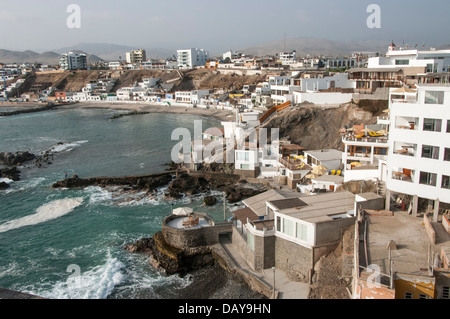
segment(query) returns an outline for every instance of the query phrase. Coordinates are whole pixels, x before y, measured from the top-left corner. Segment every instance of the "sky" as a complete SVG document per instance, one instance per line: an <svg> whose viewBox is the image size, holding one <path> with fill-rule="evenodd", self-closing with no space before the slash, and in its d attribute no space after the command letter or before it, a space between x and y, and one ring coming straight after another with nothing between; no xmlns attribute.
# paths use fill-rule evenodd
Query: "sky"
<svg viewBox="0 0 450 319"><path fill-rule="evenodd" d="M268 42L289 38L304 37L329 39L338 41L369 40L405 41L441 45L450 43L450 34L448 24L448 15L450 11L450 1L446 0L419 1L415 0L308 0L173 0L169 1L137 0L118 1L112 0L0 0L0 49L23 51L28 50L39 52L49 51L82 43L109 43L146 48L157 48L174 49L197 47L212 51L245 48ZM68 28L67 20L72 13L67 13L67 7L74 3L80 7L80 28ZM371 3L380 7L380 28L369 28L366 21L373 12L367 12L367 8Z"/></svg>

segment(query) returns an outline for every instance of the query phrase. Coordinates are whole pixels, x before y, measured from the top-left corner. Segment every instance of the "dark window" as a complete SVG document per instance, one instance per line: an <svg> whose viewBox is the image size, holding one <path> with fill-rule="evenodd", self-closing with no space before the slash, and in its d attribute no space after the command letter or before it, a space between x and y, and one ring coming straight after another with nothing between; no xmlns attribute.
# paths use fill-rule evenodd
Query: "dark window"
<svg viewBox="0 0 450 319"><path fill-rule="evenodd" d="M428 145L423 145L422 148L422 157L425 158L435 159L439 159L439 147L432 146Z"/></svg>
<svg viewBox="0 0 450 319"><path fill-rule="evenodd" d="M436 185L437 174L426 172L420 172L420 178L419 183L421 184L433 186L437 186Z"/></svg>
<svg viewBox="0 0 450 319"><path fill-rule="evenodd" d="M424 131L428 131L441 132L442 120L438 119L429 119L425 118L424 120L423 129Z"/></svg>
<svg viewBox="0 0 450 319"><path fill-rule="evenodd" d="M450 189L450 176L443 175L442 178L441 188Z"/></svg>

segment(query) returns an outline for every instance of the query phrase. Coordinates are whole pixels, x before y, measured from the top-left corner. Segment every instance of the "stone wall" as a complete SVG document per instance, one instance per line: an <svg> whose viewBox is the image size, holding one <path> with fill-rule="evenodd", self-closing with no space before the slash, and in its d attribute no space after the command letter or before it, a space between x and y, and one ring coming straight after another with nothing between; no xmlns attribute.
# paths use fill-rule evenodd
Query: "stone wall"
<svg viewBox="0 0 450 319"><path fill-rule="evenodd" d="M310 274L312 267L312 250L287 240L280 237L275 237L275 263L276 267L284 271L290 280L295 281L309 282Z"/></svg>
<svg viewBox="0 0 450 319"><path fill-rule="evenodd" d="M183 249L214 245L219 243L219 235L225 233L232 233L232 223L219 223L211 226L191 229L180 229L167 226L167 223L178 216L170 215L163 220L162 231L164 237L167 243L176 248Z"/></svg>

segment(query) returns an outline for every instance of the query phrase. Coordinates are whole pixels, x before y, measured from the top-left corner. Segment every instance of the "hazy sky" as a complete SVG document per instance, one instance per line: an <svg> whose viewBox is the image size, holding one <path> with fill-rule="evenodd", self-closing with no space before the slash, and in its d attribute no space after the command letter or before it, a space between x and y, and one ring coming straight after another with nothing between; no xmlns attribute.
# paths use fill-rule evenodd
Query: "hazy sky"
<svg viewBox="0 0 450 319"><path fill-rule="evenodd" d="M120 44L147 48L156 47L170 49L194 47L200 47L211 51L249 47L260 43L294 37L310 37L337 40L376 39L417 42L437 45L450 43L450 37L448 17L450 10L450 1L446 0L417 1L413 0L341 0L219 0L172 0L168 1L140 0L115 1L111 0L0 0L0 28L2 32L0 39L0 48L12 50L33 50L40 52L57 49L83 42L92 43L96 42ZM81 29L69 29L65 23L70 14L65 11L70 4L78 4L81 9ZM368 5L374 3L381 7L381 29L371 29L367 27L366 21L370 14L366 12Z"/></svg>

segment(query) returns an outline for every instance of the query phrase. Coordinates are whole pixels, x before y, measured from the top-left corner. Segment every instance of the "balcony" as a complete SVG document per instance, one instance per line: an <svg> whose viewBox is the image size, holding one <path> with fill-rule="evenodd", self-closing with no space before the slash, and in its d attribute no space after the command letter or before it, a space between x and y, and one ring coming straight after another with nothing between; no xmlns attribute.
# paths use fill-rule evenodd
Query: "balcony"
<svg viewBox="0 0 450 319"><path fill-rule="evenodd" d="M358 137L354 135L345 135L347 136L343 136L343 142L358 142L369 143L386 144L388 143L388 139L387 136L377 137Z"/></svg>
<svg viewBox="0 0 450 319"><path fill-rule="evenodd" d="M294 160L287 158L289 157L284 157L279 159L280 164L281 164L288 169L292 171L299 170L309 170L313 169L311 167L300 160Z"/></svg>
<svg viewBox="0 0 450 319"><path fill-rule="evenodd" d="M408 169L405 169L401 170L396 170L392 171L392 179L397 180L399 180L412 183L413 182L413 178L415 171L413 171Z"/></svg>

